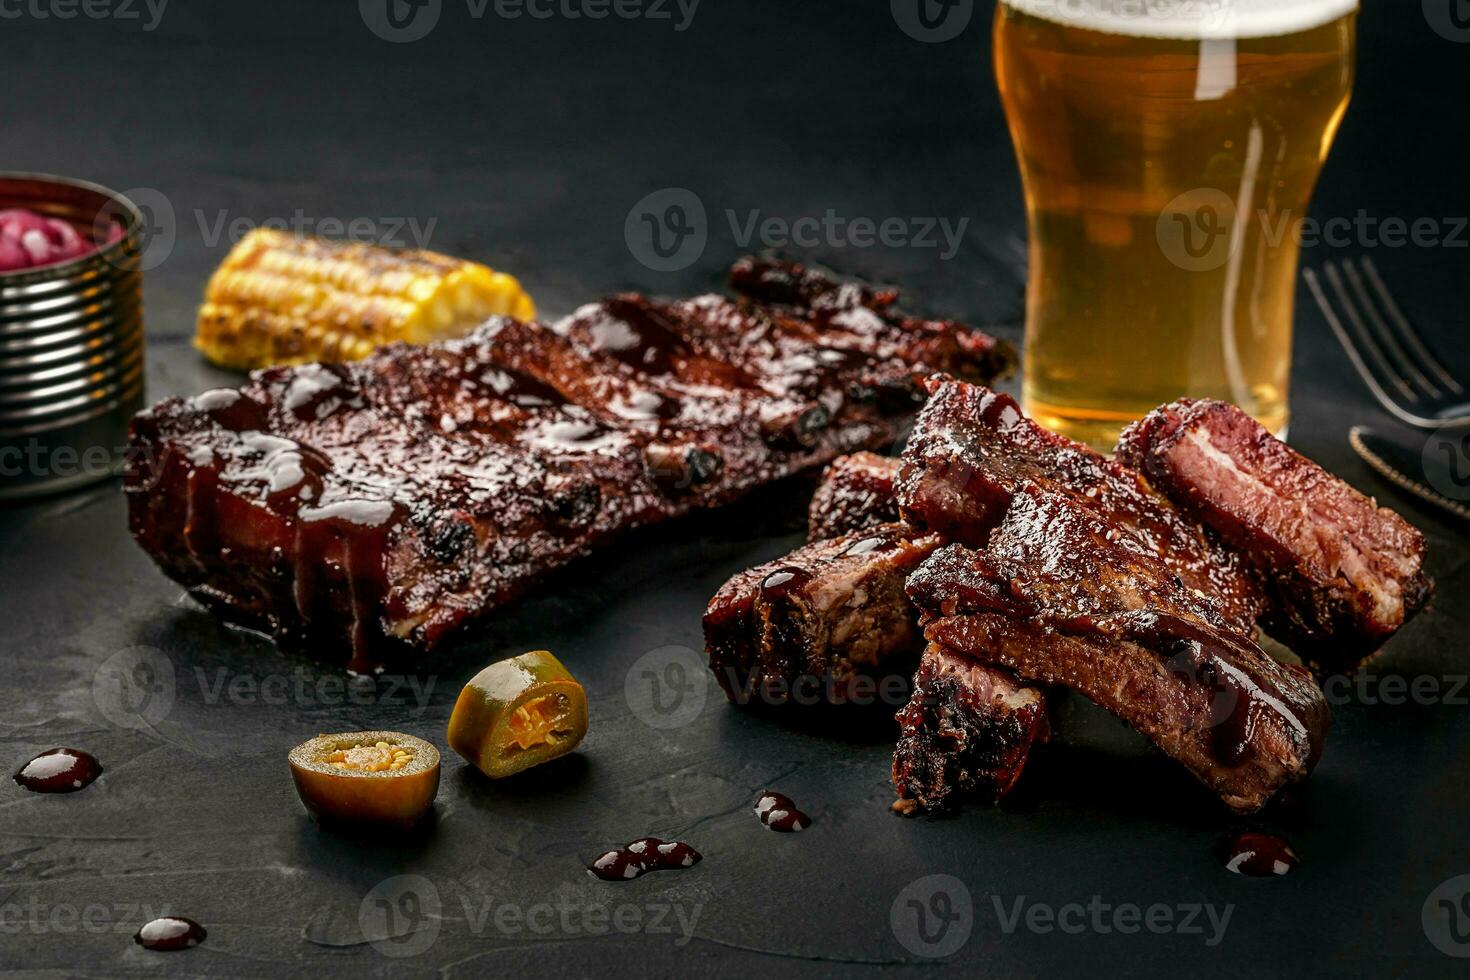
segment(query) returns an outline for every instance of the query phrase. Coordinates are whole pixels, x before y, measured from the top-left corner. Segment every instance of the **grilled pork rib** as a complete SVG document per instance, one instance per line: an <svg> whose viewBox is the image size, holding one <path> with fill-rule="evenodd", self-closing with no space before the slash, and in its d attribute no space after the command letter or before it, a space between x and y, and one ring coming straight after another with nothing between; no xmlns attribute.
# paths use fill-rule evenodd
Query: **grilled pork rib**
<svg viewBox="0 0 1470 980"><path fill-rule="evenodd" d="M903 580L914 566L913 558L931 552L937 543L898 523L893 484L899 461L863 452L839 458L827 470L810 507L810 544L787 557L733 577L711 603L705 621L709 663L732 700L743 701L768 682L784 693L807 678L821 676L825 699L846 696L842 685L830 682L834 663L840 677L854 677L853 663L863 665L869 674L905 668L920 642L915 610L903 593ZM973 661L931 645L920 662L909 701L896 716L902 731L894 756L893 777L899 798L894 811L907 814L946 807L960 794L995 803L1009 792L1019 778L1033 743L1047 736L1046 702L1042 691L1006 670ZM874 548L854 557L850 542L897 534L916 542L923 550L898 556ZM763 601L761 584L770 577L798 573L797 600ZM885 651L881 657L871 655L875 646ZM840 625L832 629L822 616Z"/></svg>
<svg viewBox="0 0 1470 980"><path fill-rule="evenodd" d="M354 670L374 669L400 653L429 650L455 629L522 593L539 577L598 546L618 531L724 503L759 485L863 448L891 443L921 395L920 379L936 369L978 376L1011 359L996 340L955 324L907 320L863 290L834 288L847 298L825 300L822 311L711 296L669 304L627 295L585 308L553 327L496 319L462 340L420 347L396 345L353 364L260 371L242 388L165 401L135 418L126 490L134 537L165 571L225 618L328 651L350 651ZM767 276L796 268L760 261Z"/></svg>
<svg viewBox="0 0 1470 980"><path fill-rule="evenodd" d="M901 812L944 805L963 789L997 799L1014 783L1034 742L1045 735L1043 685L1072 687L1128 722L1241 813L1258 810L1282 788L1307 776L1320 756L1331 717L1321 693L1305 670L1274 662L1255 642L1258 619L1322 662L1321 644L1341 643L1350 656L1378 645L1421 606L1431 586L1422 573L1423 541L1416 531L1270 437L1237 409L1213 403L1181 403L1163 408L1128 431L1115 461L1035 426L1004 394L937 376L926 383L931 393L899 465L867 453L844 458L830 466L809 513L813 538L894 516L944 542L909 577L904 591L919 609L926 647L911 702L898 714L902 733L892 768ZM809 295L809 283L777 283L787 296ZM825 588L820 570L805 590Z"/></svg>
<svg viewBox="0 0 1470 980"><path fill-rule="evenodd" d="M931 643L925 651L915 676L913 697L899 713L900 735L893 758L892 775L899 798L892 809L902 814L941 809L953 803L956 794L965 794L991 803L999 801L1013 788L1025 767L1032 745L1049 737L1046 697L1040 688L1020 681L1011 673Z"/></svg>
<svg viewBox="0 0 1470 980"><path fill-rule="evenodd" d="M1323 671L1351 669L1370 656L1426 603L1432 587L1423 570L1425 542L1418 530L1285 445L1239 408L1219 402L1186 400L1164 406L1124 432L1118 448L1119 459L1140 470L1187 513L1204 523L1255 566L1270 601L1261 625Z"/></svg>
<svg viewBox="0 0 1470 980"><path fill-rule="evenodd" d="M894 484L900 461L868 452L860 452L838 458L828 466L809 506L809 541L818 541L867 527L898 521L899 516Z"/></svg>
<svg viewBox="0 0 1470 980"><path fill-rule="evenodd" d="M1071 497L1029 487L1018 490L984 552L953 544L931 556L909 580L908 594L922 610L926 639L978 661L1011 669L1025 680L1073 688L1132 725L1240 812L1259 810L1281 787L1307 776L1319 756L1331 716L1321 693L1304 670L1279 665L1234 626L1215 598L1184 587L1173 569L1127 533Z"/></svg>
<svg viewBox="0 0 1470 980"><path fill-rule="evenodd" d="M757 697L766 702L851 701L859 678L875 679L911 668L920 643L913 609L903 593L907 575L940 545L937 538L917 535L905 525L892 523L805 546L779 560L740 573L724 585L710 603L703 622L710 667L729 698L740 704ZM818 697L792 697L806 684Z"/></svg>
<svg viewBox="0 0 1470 980"><path fill-rule="evenodd" d="M919 417L903 455L897 491L903 517L950 540L982 548L1005 515L1015 493L1031 485L1065 496L1094 512L1168 566L1189 589L1214 597L1231 626L1243 634L1251 631L1264 601L1244 562L1155 489L1136 471L1041 427L1025 416L1010 396L945 378L933 378L927 382L932 396Z"/></svg>
<svg viewBox="0 0 1470 980"><path fill-rule="evenodd" d="M950 364L939 369L962 379L983 382L1010 374L1017 364L1014 348L952 320L931 320L906 316L894 310L900 294L892 289L876 291L857 283L835 281L799 264L750 257L737 262L730 274L731 286L756 304L756 308L793 313L825 339L841 333L877 358L905 363ZM896 392L901 399L909 393Z"/></svg>

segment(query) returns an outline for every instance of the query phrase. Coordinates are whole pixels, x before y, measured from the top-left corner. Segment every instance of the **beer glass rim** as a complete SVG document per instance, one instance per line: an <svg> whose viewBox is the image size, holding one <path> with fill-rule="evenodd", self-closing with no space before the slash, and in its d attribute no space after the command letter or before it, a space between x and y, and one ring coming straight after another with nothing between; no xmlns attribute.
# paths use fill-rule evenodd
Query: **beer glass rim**
<svg viewBox="0 0 1470 980"><path fill-rule="evenodd" d="M1117 35L1180 40L1210 40L1260 38L1289 35L1319 28L1358 11L1361 0L1000 0L1000 6L1070 27Z"/></svg>

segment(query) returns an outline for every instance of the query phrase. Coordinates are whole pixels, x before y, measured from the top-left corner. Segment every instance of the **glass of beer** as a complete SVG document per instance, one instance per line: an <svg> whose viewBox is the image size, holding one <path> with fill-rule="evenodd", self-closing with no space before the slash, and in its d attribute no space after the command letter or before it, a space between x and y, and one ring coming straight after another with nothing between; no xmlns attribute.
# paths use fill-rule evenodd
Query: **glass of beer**
<svg viewBox="0 0 1470 980"><path fill-rule="evenodd" d="M1047 427L1108 450L1123 426L1160 404L1184 396L1218 398L1238 404L1278 435L1287 429L1293 312L1301 227L1317 177L1347 106L1353 79L1358 0L1000 0L994 25L995 68L1022 174L1028 214L1030 267L1023 399L1030 414Z"/></svg>

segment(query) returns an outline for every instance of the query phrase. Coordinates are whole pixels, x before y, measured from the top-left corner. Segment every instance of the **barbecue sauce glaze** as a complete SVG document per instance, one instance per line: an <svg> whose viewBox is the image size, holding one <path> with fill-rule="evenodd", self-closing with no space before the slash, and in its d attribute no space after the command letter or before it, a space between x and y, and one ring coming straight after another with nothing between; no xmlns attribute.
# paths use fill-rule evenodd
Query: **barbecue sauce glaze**
<svg viewBox="0 0 1470 980"><path fill-rule="evenodd" d="M1282 876L1294 870L1299 863L1299 859L1288 843L1280 837L1259 831L1241 830L1230 835L1221 842L1219 849L1219 857L1226 868L1234 873L1254 877Z"/></svg>
<svg viewBox="0 0 1470 980"><path fill-rule="evenodd" d="M101 764L95 757L84 751L63 747L42 752L25 764L14 776L14 781L27 790L40 793L69 793L79 791L92 783L103 771Z"/></svg>
<svg viewBox="0 0 1470 980"><path fill-rule="evenodd" d="M681 842L669 842L651 837L633 841L621 849L607 851L592 862L588 867L589 874L607 881L623 881L635 879L653 871L686 869L698 863L703 856L689 845Z"/></svg>
<svg viewBox="0 0 1470 980"><path fill-rule="evenodd" d="M165 916L153 920L144 925L135 935L134 939L137 944L152 951L165 952L177 951L199 945L208 936L205 928L191 919L175 916Z"/></svg>
<svg viewBox="0 0 1470 980"><path fill-rule="evenodd" d="M791 799L783 794L768 790L761 793L755 804L754 810L763 825L771 830L784 833L799 832L810 826L812 821L808 815L799 809Z"/></svg>

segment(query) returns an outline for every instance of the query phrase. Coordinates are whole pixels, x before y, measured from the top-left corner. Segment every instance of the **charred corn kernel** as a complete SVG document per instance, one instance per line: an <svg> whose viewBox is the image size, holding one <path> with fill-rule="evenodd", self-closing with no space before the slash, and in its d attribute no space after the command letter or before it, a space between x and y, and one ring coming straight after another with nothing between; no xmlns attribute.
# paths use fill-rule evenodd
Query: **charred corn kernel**
<svg viewBox="0 0 1470 980"><path fill-rule="evenodd" d="M461 336L495 314L530 320L535 314L534 304L515 278L480 265L425 251L394 250L373 245L297 236L277 229L259 228L246 235L232 250L211 278L198 316L195 345L210 360L224 367L251 369L270 365L360 359L390 341L421 343Z"/></svg>
<svg viewBox="0 0 1470 980"><path fill-rule="evenodd" d="M560 662L549 652L537 651L491 665L471 680L461 693L451 717L448 732L448 743L456 752L493 779L508 776L571 752L581 742L589 726L585 691Z"/></svg>
<svg viewBox="0 0 1470 980"><path fill-rule="evenodd" d="M428 812L437 794L440 772L440 752L425 740L393 732L360 732L334 735L323 735L295 747L288 758L297 791L308 810L324 825L378 824L411 825Z"/></svg>

